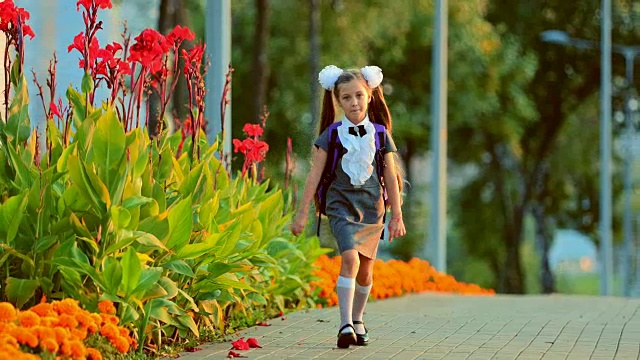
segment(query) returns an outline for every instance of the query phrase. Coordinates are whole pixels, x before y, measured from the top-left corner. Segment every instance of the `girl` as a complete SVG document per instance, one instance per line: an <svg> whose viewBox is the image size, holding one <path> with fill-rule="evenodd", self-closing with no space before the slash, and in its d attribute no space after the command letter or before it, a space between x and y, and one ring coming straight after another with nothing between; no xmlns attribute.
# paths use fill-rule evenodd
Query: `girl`
<svg viewBox="0 0 640 360"><path fill-rule="evenodd" d="M326 211L333 234L337 241L342 261L337 287L341 321L337 343L339 348L347 348L351 345L368 345L368 333L363 322L363 315L372 285L372 274L379 241L384 228L383 217L385 212L381 183L375 174L375 128L372 123L383 124L386 130L383 177L392 214L389 224L389 239L406 235L402 216L400 190L393 153L397 150L391 136L391 117L385 101L380 83L383 77L381 69L375 66L346 70L331 65L324 68L319 75L319 81L325 90L319 136L316 141L311 170L306 180L303 196L291 229L294 235L300 234L306 225L309 207L320 181L327 159L329 136L327 129L335 120L334 98L345 114L337 128L339 139L346 152L338 161L335 171L335 177L328 189L326 197Z"/></svg>

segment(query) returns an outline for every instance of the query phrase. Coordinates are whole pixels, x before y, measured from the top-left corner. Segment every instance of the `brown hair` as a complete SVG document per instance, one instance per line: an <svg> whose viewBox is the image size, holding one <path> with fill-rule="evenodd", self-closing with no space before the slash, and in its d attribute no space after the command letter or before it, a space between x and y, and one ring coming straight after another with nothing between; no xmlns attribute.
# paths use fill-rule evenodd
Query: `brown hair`
<svg viewBox="0 0 640 360"><path fill-rule="evenodd" d="M369 88L364 77L359 69L349 69L344 71L337 79L334 86L333 91L326 89L324 93L319 133L320 134L334 122L336 113L334 99L339 99L339 85L347 83L353 80L360 80L371 98L371 101L368 106L368 115L371 122L384 125L388 132L391 134L392 126L392 121L390 113L385 101L383 93L382 86L380 85L373 89Z"/></svg>

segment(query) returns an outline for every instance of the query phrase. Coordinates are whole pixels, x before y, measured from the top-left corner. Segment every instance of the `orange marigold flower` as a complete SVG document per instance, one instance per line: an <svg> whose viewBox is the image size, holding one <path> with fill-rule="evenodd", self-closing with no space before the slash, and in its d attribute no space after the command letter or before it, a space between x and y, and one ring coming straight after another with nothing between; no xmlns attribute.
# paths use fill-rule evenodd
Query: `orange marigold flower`
<svg viewBox="0 0 640 360"><path fill-rule="evenodd" d="M39 325L41 320L39 315L34 312L30 310L25 310L27 311L19 311L17 317L20 324L21 325L25 327L33 327Z"/></svg>
<svg viewBox="0 0 640 360"><path fill-rule="evenodd" d="M17 349L19 348L19 344L16 338L11 335L7 332L8 333L0 333L0 347L7 348L13 348Z"/></svg>
<svg viewBox="0 0 640 360"><path fill-rule="evenodd" d="M40 303L28 309L38 314L41 317L50 317L57 316L57 314L54 310L52 305L48 303Z"/></svg>
<svg viewBox="0 0 640 360"><path fill-rule="evenodd" d="M15 328L10 334L21 344L26 345L32 348L36 348L39 342L38 338L32 330L28 328Z"/></svg>
<svg viewBox="0 0 640 360"><path fill-rule="evenodd" d="M119 331L117 327L113 324L109 323L106 323L100 330L100 334L105 337L109 339L112 339L118 336L119 336Z"/></svg>
<svg viewBox="0 0 640 360"><path fill-rule="evenodd" d="M55 316L51 316L41 317L40 320L40 325L43 326L51 328L58 326L59 322L59 319L56 314Z"/></svg>
<svg viewBox="0 0 640 360"><path fill-rule="evenodd" d="M101 354L97 349L91 348L87 348L87 360L103 360L103 358Z"/></svg>
<svg viewBox="0 0 640 360"><path fill-rule="evenodd" d="M70 337L70 332L68 329L60 327L55 327L53 329L55 333L55 337L57 342L60 344L69 339Z"/></svg>
<svg viewBox="0 0 640 360"><path fill-rule="evenodd" d="M71 349L71 355L75 358L82 358L86 357L87 352L85 346L83 342L79 340L69 341L70 351Z"/></svg>
<svg viewBox="0 0 640 360"><path fill-rule="evenodd" d="M114 314L116 313L116 309L112 301L107 300L103 300L98 303L98 307L101 313L108 314Z"/></svg>
<svg viewBox="0 0 640 360"><path fill-rule="evenodd" d="M56 338L56 334L54 329L49 327L42 326L38 326L34 328L34 331L36 335L41 341L43 340L50 339L54 341L55 342L57 342Z"/></svg>
<svg viewBox="0 0 640 360"><path fill-rule="evenodd" d="M53 302L52 305L55 311L59 314L75 315L76 311L80 310L78 303L78 301L73 299L68 298L57 302Z"/></svg>
<svg viewBox="0 0 640 360"><path fill-rule="evenodd" d="M64 357L68 357L72 355L72 348L71 343L73 342L69 340L65 340L61 342L60 347L58 354L63 356Z"/></svg>
<svg viewBox="0 0 640 360"><path fill-rule="evenodd" d="M90 315L89 315L92 319L95 324L99 326L102 325L103 321L102 317L98 314L94 313L90 313Z"/></svg>
<svg viewBox="0 0 640 360"><path fill-rule="evenodd" d="M131 332L127 329L123 327L118 327L118 331L120 336L127 337L129 337L130 333Z"/></svg>
<svg viewBox="0 0 640 360"><path fill-rule="evenodd" d="M47 338L40 341L40 346L42 349L51 353L55 353L59 350L59 346L55 339Z"/></svg>
<svg viewBox="0 0 640 360"><path fill-rule="evenodd" d="M0 322L6 322L15 321L17 316L17 311L14 306L10 303L6 302L1 302L0 305Z"/></svg>
<svg viewBox="0 0 640 360"><path fill-rule="evenodd" d="M116 337L111 339L111 342L116 348L120 353L127 353L129 350L130 345L128 340L125 338L120 336L116 336Z"/></svg>
<svg viewBox="0 0 640 360"><path fill-rule="evenodd" d="M73 328L75 329L71 329L71 335L72 335L74 339L80 340L82 341L86 339L88 334L86 329L78 328Z"/></svg>
<svg viewBox="0 0 640 360"><path fill-rule="evenodd" d="M70 329L74 329L78 327L78 322L74 316L67 314L61 314L59 317L59 326L64 327Z"/></svg>
<svg viewBox="0 0 640 360"><path fill-rule="evenodd" d="M99 330L99 326L96 324L92 322L87 326L87 330L90 334L94 334Z"/></svg>

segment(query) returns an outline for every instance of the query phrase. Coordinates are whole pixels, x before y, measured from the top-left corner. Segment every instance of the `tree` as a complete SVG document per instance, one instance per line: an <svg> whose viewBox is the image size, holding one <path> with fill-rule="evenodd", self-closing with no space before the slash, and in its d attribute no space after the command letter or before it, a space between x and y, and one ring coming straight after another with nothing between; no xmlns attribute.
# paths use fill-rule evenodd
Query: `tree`
<svg viewBox="0 0 640 360"><path fill-rule="evenodd" d="M521 194L510 207L516 224L522 224L526 214L532 214L537 221L543 254L542 264L546 262L546 250L551 242L552 231L548 231L549 223L580 224L585 220L585 212L589 213L588 229L596 225L599 220L597 189L597 167L582 166L572 174L554 167L553 162L565 165L576 162L563 154L563 149L559 147L559 139L565 136L570 137L573 142L582 142L587 133L575 131L575 127L567 126L567 122L576 109L599 89L599 57L595 54L546 43L539 40L539 35L543 30L558 29L580 38L599 39L599 2L566 3L551 1L511 1L495 0L490 3L489 20L517 38L524 46L538 54L539 68L527 89L540 115L538 120L528 124L519 142L520 154L513 158L518 170L518 188ZM510 275L503 289L508 292L522 292L516 253L511 251L507 257L506 270ZM504 241L511 248L518 248L522 241L522 232L513 232L513 240ZM546 269L542 275L544 290L551 291L550 271ZM616 1L616 18L624 18L624 1ZM588 162L594 165L596 156L591 150ZM588 207L579 206L577 211L568 204L581 204L588 203ZM573 187L575 191L569 194L564 194L564 189ZM614 25L614 34L625 35L618 28ZM533 8L540 16L531 16ZM562 134L572 128L572 133Z"/></svg>
<svg viewBox="0 0 640 360"><path fill-rule="evenodd" d="M253 65L252 72L254 77L253 81L255 94L254 92L253 98L254 102L253 109L254 114L252 118L255 123L263 113L263 107L266 106L266 101L267 84L269 76L268 48L270 13L269 0L255 0L256 12L255 20Z"/></svg>

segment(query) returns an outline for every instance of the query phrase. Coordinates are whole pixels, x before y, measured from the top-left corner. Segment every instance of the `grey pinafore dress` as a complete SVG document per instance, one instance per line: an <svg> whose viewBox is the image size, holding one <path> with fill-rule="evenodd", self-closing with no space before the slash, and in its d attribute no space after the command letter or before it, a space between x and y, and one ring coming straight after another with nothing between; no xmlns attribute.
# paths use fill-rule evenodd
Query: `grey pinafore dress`
<svg viewBox="0 0 640 360"><path fill-rule="evenodd" d="M363 185L355 186L351 184L349 177L342 168L342 157L338 160L335 179L327 190L326 211L333 235L337 242L340 253L354 249L367 258L375 259L381 234L384 228L383 217L385 211L381 185L376 172L375 156L372 163L374 168L371 176ZM329 145L329 135L326 129L317 139L314 145L328 152ZM384 153L397 151L395 144L387 132Z"/></svg>

